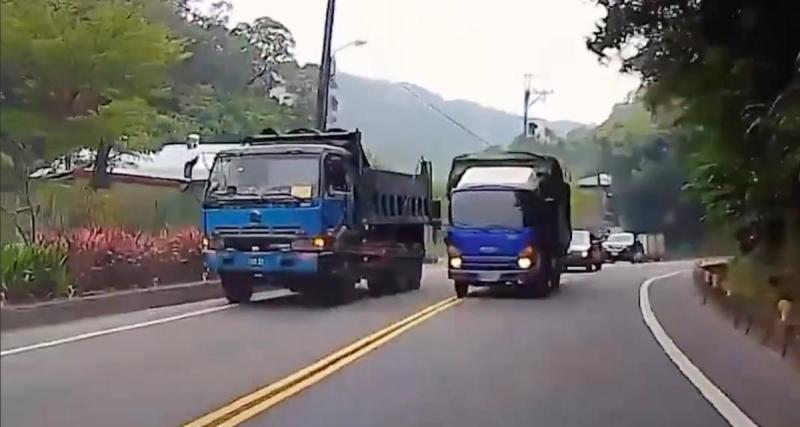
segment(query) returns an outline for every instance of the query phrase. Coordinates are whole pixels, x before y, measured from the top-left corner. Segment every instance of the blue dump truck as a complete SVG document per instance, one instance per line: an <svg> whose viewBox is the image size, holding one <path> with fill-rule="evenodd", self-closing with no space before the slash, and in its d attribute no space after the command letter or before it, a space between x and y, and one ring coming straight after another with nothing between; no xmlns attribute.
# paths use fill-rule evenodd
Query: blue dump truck
<svg viewBox="0 0 800 427"><path fill-rule="evenodd" d="M460 298L466 297L470 286L514 285L522 294L543 296L559 288L563 261L571 241L570 202L570 189L559 162L553 157L523 152L485 152L459 156L454 159L447 183L449 202L449 225L446 236L449 278L454 281L456 295Z"/></svg>
<svg viewBox="0 0 800 427"><path fill-rule="evenodd" d="M285 288L323 298L327 301L342 301L353 292L356 282L366 278L371 294L387 294L419 289L425 250L425 227L439 225L441 203L432 199L432 165L422 158L414 176L372 168L362 148L360 131L298 129L281 135L269 129L258 135L242 138L236 147L223 150L215 156L204 191L202 206L202 228L205 234L204 249L206 265L218 275L228 301L238 303L249 301L255 286L263 284ZM186 163L184 176L190 180L197 158Z"/></svg>

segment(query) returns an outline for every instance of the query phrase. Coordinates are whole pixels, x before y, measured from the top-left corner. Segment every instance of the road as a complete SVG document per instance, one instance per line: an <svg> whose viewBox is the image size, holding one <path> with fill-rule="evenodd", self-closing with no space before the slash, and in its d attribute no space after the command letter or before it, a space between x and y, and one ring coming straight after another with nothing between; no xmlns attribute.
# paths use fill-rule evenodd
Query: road
<svg viewBox="0 0 800 427"><path fill-rule="evenodd" d="M517 299L501 292L473 291L470 297L435 314L344 367L243 423L249 426L516 426L725 426L729 424L674 365L643 322L639 304L639 288L644 279L689 268L688 262L632 266L625 264L611 266L598 273L568 274L561 292L546 299ZM6 333L2 337L3 351L120 326L128 329L4 356L2 360L2 426L179 426L291 374L367 335L452 295L452 290L440 265L426 269L422 291L379 298L363 297L347 305L328 308L310 306L297 296L276 292L249 306L225 306L220 300ZM199 311L198 315L130 329L126 326Z"/></svg>

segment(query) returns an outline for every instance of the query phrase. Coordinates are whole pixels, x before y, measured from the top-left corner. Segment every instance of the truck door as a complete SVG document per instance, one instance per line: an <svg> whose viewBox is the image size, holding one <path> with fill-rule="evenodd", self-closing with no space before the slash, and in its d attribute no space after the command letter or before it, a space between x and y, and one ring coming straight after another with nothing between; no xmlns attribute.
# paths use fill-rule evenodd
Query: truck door
<svg viewBox="0 0 800 427"><path fill-rule="evenodd" d="M328 154L323 161L323 180L325 187L323 202L323 221L325 226L334 228L341 225L345 225L349 226L353 224L354 207L353 190L353 176L349 162L345 161L343 156L335 154Z"/></svg>

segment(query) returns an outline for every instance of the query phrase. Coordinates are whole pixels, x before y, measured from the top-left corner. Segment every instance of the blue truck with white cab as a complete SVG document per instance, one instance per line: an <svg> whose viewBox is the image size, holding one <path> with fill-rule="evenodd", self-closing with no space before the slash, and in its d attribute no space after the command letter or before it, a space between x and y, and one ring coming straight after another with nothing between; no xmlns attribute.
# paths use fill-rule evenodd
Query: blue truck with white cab
<svg viewBox="0 0 800 427"><path fill-rule="evenodd" d="M285 288L320 297L327 301L341 301L351 294L357 282L366 278L371 294L387 294L419 289L425 250L425 227L439 225L440 202L432 199L432 166L422 158L414 175L374 169L363 151L360 131L299 129L282 134L269 129L260 134L224 143L237 145L217 153L205 184L202 205L202 225L206 266L218 275L228 301L237 303L249 301L255 286L262 285ZM185 175L190 181L196 158L186 164Z"/></svg>
<svg viewBox="0 0 800 427"><path fill-rule="evenodd" d="M552 157L525 152L485 152L458 156L453 161L447 184L449 203L449 224L446 236L449 278L453 280L457 297L466 297L470 286L513 285L525 295L544 295L559 288L563 261L571 240L570 203L570 190L558 160Z"/></svg>

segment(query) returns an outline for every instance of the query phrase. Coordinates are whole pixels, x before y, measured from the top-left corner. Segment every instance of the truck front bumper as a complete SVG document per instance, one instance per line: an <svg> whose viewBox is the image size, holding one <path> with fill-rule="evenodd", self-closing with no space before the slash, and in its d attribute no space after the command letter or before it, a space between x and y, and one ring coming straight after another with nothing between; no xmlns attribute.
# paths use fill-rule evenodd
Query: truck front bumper
<svg viewBox="0 0 800 427"><path fill-rule="evenodd" d="M459 282L465 282L475 286L483 286L504 285L509 283L516 284L534 283L543 279L543 275L539 268L535 266L530 269L488 270L464 269L448 268L448 277L452 280Z"/></svg>
<svg viewBox="0 0 800 427"><path fill-rule="evenodd" d="M247 273L260 274L266 276L288 276L311 275L322 273L332 266L332 254L325 252L316 253L312 252L282 252L278 251L264 252L248 252L225 250L216 251L212 250L205 250L204 255L206 267L218 274L223 273Z"/></svg>

